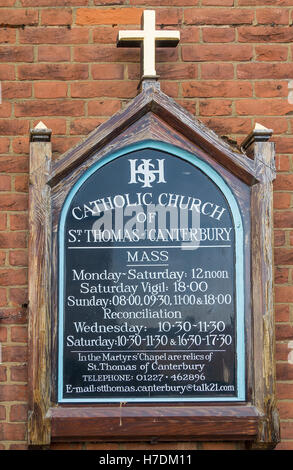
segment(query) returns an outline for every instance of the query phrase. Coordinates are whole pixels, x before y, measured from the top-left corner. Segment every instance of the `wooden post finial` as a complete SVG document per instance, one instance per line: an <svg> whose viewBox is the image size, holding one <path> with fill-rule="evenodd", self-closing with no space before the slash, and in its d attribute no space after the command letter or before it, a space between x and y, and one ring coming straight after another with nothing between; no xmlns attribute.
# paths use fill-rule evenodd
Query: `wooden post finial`
<svg viewBox="0 0 293 470"><path fill-rule="evenodd" d="M51 138L52 130L48 128L47 127L41 120L33 129L30 129L30 141L32 142L41 141L46 142L50 142Z"/></svg>

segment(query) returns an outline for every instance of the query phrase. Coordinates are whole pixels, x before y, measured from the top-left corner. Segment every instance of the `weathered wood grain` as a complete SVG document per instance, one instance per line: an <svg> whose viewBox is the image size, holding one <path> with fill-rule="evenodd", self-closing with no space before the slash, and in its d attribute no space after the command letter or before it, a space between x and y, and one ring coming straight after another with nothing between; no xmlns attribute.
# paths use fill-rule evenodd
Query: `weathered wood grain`
<svg viewBox="0 0 293 470"><path fill-rule="evenodd" d="M147 407L142 404L141 406L85 407L59 407L51 410L50 414L52 422L52 440L59 440L69 439L74 440L82 438L98 440L112 439L119 440L178 440L226 439L233 440L253 439L257 436L259 415L258 410L252 406L206 406L202 405L168 406L164 405Z"/></svg>
<svg viewBox="0 0 293 470"><path fill-rule="evenodd" d="M51 295L50 288L51 266L51 212L50 189L46 182L50 172L51 156L51 143L41 139L42 135L48 135L48 128L45 133L32 131L32 141L30 145L30 169L29 192L29 245L28 249L29 257L29 284L28 288L29 302L29 362L28 366L29 380L28 441L28 445L38 445L50 443L50 421L45 417L51 402L51 379L50 375L51 365L51 351L50 347L51 339ZM33 140L35 134L38 141Z"/></svg>

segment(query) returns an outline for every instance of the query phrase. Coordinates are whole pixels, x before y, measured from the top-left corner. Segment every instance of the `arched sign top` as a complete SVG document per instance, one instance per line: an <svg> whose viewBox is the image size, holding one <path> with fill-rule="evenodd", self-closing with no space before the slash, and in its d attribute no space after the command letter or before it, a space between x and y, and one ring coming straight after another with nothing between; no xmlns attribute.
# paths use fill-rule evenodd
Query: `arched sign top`
<svg viewBox="0 0 293 470"><path fill-rule="evenodd" d="M147 140L117 150L95 163L81 176L69 192L62 209L59 226L59 333L58 396L59 402L195 402L245 401L244 326L244 291L243 228L241 214L234 194L223 178L205 161L184 150L163 142Z"/></svg>

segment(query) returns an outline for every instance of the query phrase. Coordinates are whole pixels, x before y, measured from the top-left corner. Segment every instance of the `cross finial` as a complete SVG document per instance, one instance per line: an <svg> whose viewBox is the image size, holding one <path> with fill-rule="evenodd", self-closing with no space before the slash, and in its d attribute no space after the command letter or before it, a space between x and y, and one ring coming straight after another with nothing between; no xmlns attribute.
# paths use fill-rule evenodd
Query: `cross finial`
<svg viewBox="0 0 293 470"><path fill-rule="evenodd" d="M155 10L145 10L143 13L143 30L135 30L119 31L118 42L118 47L137 47L142 44L143 56L142 79L149 78L158 78L155 68L155 46L164 47L176 46L178 44L180 37L180 32L171 30L165 31L155 29Z"/></svg>

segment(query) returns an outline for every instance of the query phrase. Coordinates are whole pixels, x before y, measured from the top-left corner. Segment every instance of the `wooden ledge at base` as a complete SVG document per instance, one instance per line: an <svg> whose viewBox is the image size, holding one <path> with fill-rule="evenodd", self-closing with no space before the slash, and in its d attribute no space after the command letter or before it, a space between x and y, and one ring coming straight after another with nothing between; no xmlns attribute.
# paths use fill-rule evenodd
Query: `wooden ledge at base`
<svg viewBox="0 0 293 470"><path fill-rule="evenodd" d="M94 406L90 407L78 406L60 406L50 409L47 418L51 420L51 433L52 441L69 440L79 440L83 438L99 441L104 440L136 440L149 439L173 441L178 440L200 440L210 438L214 439L245 440L253 440L257 438L260 421L262 417L256 407L243 404L227 406L173 406L121 406Z"/></svg>

